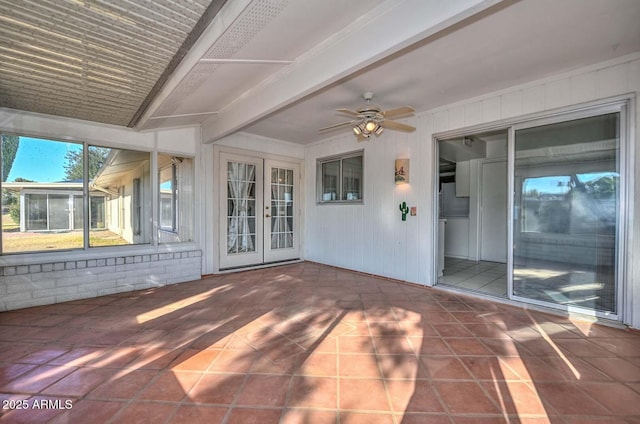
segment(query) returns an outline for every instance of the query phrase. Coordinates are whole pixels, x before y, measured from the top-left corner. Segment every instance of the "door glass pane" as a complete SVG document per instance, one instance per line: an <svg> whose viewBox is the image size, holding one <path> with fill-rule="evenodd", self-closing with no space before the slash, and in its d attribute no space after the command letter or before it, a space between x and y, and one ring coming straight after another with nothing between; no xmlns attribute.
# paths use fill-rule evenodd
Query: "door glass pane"
<svg viewBox="0 0 640 424"><path fill-rule="evenodd" d="M271 193L271 224L270 226L272 234L271 241L271 249L292 248L294 243L286 243L287 235L292 236L289 238L293 239L293 218L292 214L293 208L293 170L281 168L272 168Z"/></svg>
<svg viewBox="0 0 640 424"><path fill-rule="evenodd" d="M51 230L70 230L70 212L69 195L57 195L51 194L48 196L49 228Z"/></svg>
<svg viewBox="0 0 640 424"><path fill-rule="evenodd" d="M83 230L83 196L73 196L73 228L76 230Z"/></svg>
<svg viewBox="0 0 640 424"><path fill-rule="evenodd" d="M255 184L256 180L255 169L255 165L236 162L229 162L227 168L227 253L231 254L238 253L255 252L256 220L255 195Z"/></svg>
<svg viewBox="0 0 640 424"><path fill-rule="evenodd" d="M617 238L620 176L619 171L619 113L605 115L526 129L516 132L515 143L514 213L513 232L513 289L514 295L541 301L602 311L616 313Z"/></svg>
<svg viewBox="0 0 640 424"><path fill-rule="evenodd" d="M26 218L26 230L48 230L47 215L47 194L25 194Z"/></svg>
<svg viewBox="0 0 640 424"><path fill-rule="evenodd" d="M91 225L91 229L105 229L105 196L90 196L90 209Z"/></svg>

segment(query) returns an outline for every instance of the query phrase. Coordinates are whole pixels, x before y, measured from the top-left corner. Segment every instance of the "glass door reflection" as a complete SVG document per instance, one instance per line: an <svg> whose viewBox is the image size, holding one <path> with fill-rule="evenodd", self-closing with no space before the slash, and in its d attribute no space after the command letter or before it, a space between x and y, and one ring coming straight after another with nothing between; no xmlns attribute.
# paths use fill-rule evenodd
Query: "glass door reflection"
<svg viewBox="0 0 640 424"><path fill-rule="evenodd" d="M620 168L619 152L620 148L620 117L618 112L604 115L522 129L515 132L514 197L513 224L513 296L537 302L558 304L613 314L617 313L617 281Z"/></svg>

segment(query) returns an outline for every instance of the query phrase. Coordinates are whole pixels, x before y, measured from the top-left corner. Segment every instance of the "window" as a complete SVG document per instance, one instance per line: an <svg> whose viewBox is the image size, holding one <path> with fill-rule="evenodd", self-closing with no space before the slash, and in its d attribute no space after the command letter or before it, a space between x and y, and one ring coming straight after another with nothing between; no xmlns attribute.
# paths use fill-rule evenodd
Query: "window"
<svg viewBox="0 0 640 424"><path fill-rule="evenodd" d="M193 159L163 154L158 154L158 198L159 203L158 214L158 242L165 243L192 241L193 237Z"/></svg>
<svg viewBox="0 0 640 424"><path fill-rule="evenodd" d="M141 244L145 244L150 242L152 209L146 205L151 205L151 183L150 178L151 154L147 152L123 149L115 149L91 145L88 147L89 165L89 188L92 193L103 193L102 197L91 198L89 204L92 229L89 243L89 247Z"/></svg>
<svg viewBox="0 0 640 424"><path fill-rule="evenodd" d="M159 180L160 184L160 193L159 197L160 201L160 227L161 229L175 232L177 228L177 200L176 177L176 166L172 163L171 165L160 170L160 176Z"/></svg>
<svg viewBox="0 0 640 424"><path fill-rule="evenodd" d="M361 151L337 157L326 158L318 160L318 197L317 201L320 203L343 202L361 202L363 198L363 152Z"/></svg>
<svg viewBox="0 0 640 424"><path fill-rule="evenodd" d="M133 218L133 234L137 236L141 234L142 207L141 198L141 182L140 178L133 178L133 188L132 201L133 205L132 207L134 215Z"/></svg>
<svg viewBox="0 0 640 424"><path fill-rule="evenodd" d="M15 135L0 134L0 143L2 195L0 201L2 214L1 229L1 254L78 249L100 246L123 245L149 242L151 209L145 206L151 203L150 178L150 152L115 149L89 145L81 142L66 142ZM123 215L118 214L121 206Z"/></svg>

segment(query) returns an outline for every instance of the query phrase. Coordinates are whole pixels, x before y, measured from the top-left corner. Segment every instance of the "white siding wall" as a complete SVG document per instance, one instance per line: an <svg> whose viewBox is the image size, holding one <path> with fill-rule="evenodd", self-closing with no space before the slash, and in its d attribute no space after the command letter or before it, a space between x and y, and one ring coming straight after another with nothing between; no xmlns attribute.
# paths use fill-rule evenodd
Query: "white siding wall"
<svg viewBox="0 0 640 424"><path fill-rule="evenodd" d="M578 70L454 104L418 115L406 123L417 126L417 132L409 134L387 131L382 136L363 143L357 143L351 134L331 138L307 147L305 163L306 173L306 259L323 263L427 285L433 285L433 254L432 249L433 229L432 200L434 195L433 146L433 134L482 124L512 119L527 115L631 93L637 95L640 90L640 53L616 60L594 65ZM363 148L365 152L365 184L363 205L316 205L316 159ZM627 229L630 236L629 284L626 288L627 311L624 321L640 329L640 267L632 263L640 263L640 214L633 215L633 210L640 210L640 205L631 204L628 208L632 217ZM411 182L408 187L394 186L393 178L394 159L404 157L411 158ZM416 217L408 216L406 222L401 221L398 204L403 201L419 209ZM640 109L636 106L632 124L635 128L631 145L636 148L639 139ZM640 179L640 154L636 154L632 167L636 182ZM632 180L632 199L640 199L640 190L634 189Z"/></svg>
<svg viewBox="0 0 640 424"><path fill-rule="evenodd" d="M432 160L433 149L430 142L431 126L431 116L422 116L406 122L417 126L418 130L409 134L390 131L384 132L382 136L360 143L349 133L309 146L305 160L306 178L306 242L305 259L393 278L424 284L432 268L430 238L432 222L431 198L425 192L433 182L430 164ZM316 165L319 158L355 151L364 148L364 185L363 204L316 204ZM394 185L394 166L396 158L410 158L410 184ZM406 221L402 222L399 206L404 201L410 207L417 206L417 216L408 215Z"/></svg>

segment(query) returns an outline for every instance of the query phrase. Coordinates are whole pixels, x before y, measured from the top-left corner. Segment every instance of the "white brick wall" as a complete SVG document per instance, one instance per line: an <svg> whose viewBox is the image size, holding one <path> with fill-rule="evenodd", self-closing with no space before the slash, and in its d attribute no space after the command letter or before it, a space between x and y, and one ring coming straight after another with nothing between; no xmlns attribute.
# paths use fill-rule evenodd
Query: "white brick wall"
<svg viewBox="0 0 640 424"><path fill-rule="evenodd" d="M200 275L202 253L198 250L189 251L116 257L25 265L0 267L0 311L10 310L94 297L121 292L143 289L199 279Z"/></svg>

